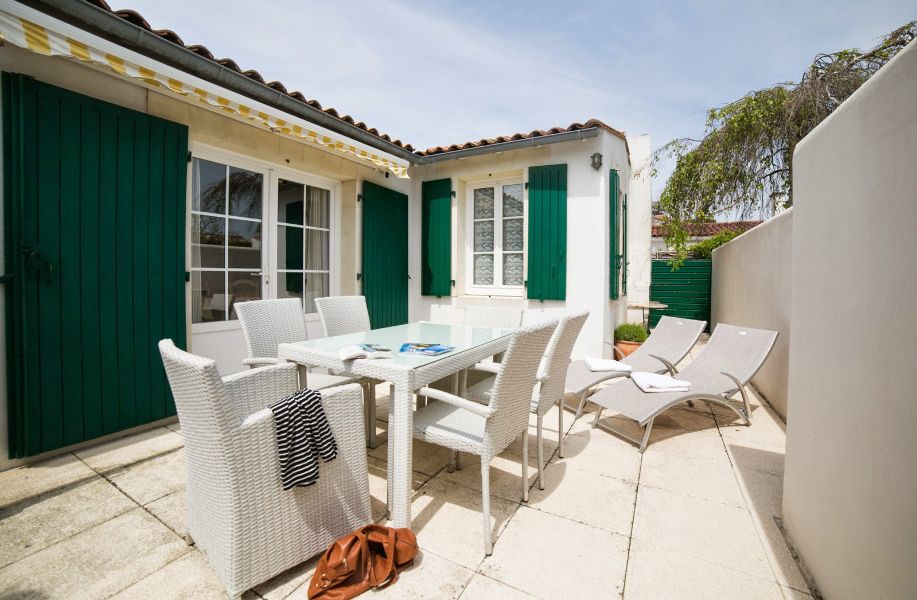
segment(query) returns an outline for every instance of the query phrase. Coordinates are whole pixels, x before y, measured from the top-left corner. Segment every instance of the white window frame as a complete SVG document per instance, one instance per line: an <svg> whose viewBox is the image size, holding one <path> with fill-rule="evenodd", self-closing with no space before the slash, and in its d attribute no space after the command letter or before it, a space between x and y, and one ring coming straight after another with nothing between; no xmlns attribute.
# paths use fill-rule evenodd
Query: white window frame
<svg viewBox="0 0 917 600"><path fill-rule="evenodd" d="M280 179L291 181L304 185L326 189L330 191L329 240L329 295L340 295L340 267L338 263L340 254L339 242L340 238L341 208L340 182L316 176L287 168L278 167L272 170L269 187L271 196L270 207L270 222L273 229L268 245L270 250L270 279L272 283L272 298L277 296L276 282L280 281L277 273L284 272L277 268L278 258L278 237L277 232L279 221L278 185ZM306 313L305 317L307 321L318 321L319 317L317 313ZM306 273L319 271L303 269ZM320 229L303 225L303 228Z"/></svg>
<svg viewBox="0 0 917 600"><path fill-rule="evenodd" d="M491 179L472 182L466 185L466 237L464 256L466 265L466 294L475 295L524 297L525 284L516 286L503 285L503 216L502 211L503 185L522 185L523 207L523 247L521 252L523 261L523 282L527 268L527 251L528 195L523 177L510 177L512 178ZM492 253L494 257L494 285L475 285L474 280L474 201L475 190L491 187L495 189L494 198L494 249ZM511 250L509 254L520 253Z"/></svg>
<svg viewBox="0 0 917 600"><path fill-rule="evenodd" d="M272 299L277 297L277 226L278 208L277 179L283 179L330 190L330 196L329 283L329 295L340 295L340 266L341 186L340 182L234 152L195 142L191 144L192 157L240 168L259 173L263 175L262 202L262 299ZM242 329L237 319L203 323L192 323L194 297L189 284L188 321L191 325L191 334L237 330ZM191 239L193 193L192 173L189 164L187 207L186 270L191 273L192 267ZM317 312L304 315L307 321L319 321Z"/></svg>

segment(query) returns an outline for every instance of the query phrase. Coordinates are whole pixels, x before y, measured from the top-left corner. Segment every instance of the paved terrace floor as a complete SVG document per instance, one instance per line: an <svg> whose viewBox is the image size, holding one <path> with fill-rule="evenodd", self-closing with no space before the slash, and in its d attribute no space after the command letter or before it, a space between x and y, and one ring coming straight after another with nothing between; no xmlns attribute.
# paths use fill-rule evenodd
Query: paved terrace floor
<svg viewBox="0 0 917 600"><path fill-rule="evenodd" d="M784 422L755 395L752 427L741 426L729 410L701 406L673 410L656 421L649 449L641 456L635 447L601 430L591 429L591 413L574 422L572 413L565 414L566 459L556 457L556 412L546 417L546 487L542 492L535 484L535 427L531 426L530 502L521 504L519 486L520 441L493 462L491 505L498 535L492 557L484 558L480 522L479 461L470 455L463 471L446 472L447 451L415 440L413 522L422 553L392 588L367 594L368 598L554 599L559 598L811 598L774 517L780 516L785 442ZM0 473L0 599L46 600L57 598L225 598L225 593L198 550L184 544L185 458L180 427L175 424L68 454L28 467ZM247 592L245 598L305 599L314 559ZM381 520L384 514L386 445L369 452L370 484L374 517ZM387 408L380 403L379 431L384 433Z"/></svg>

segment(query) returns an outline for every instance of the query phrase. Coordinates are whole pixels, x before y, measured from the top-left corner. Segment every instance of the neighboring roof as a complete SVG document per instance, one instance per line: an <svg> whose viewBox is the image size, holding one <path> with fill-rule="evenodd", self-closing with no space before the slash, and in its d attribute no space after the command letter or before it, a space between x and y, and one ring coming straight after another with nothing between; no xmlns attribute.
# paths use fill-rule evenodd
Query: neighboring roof
<svg viewBox="0 0 917 600"><path fill-rule="evenodd" d="M717 222L691 223L685 223L685 229L690 237L708 237L728 231L733 231L737 233L742 233L754 227L763 221L758 220L753 221ZM666 225L654 225L652 228L652 237L664 237L666 233Z"/></svg>
<svg viewBox="0 0 917 600"><path fill-rule="evenodd" d="M530 140L590 129L601 129L623 140L627 148L627 140L623 132L619 131L596 119L591 119L583 123L573 123L566 127L556 127L546 130L534 130L527 133L519 133L446 146L439 146L417 151L411 144L405 143L373 128L347 114L342 114L333 107L325 107L317 100L308 98L300 91L288 91L285 85L278 81L266 81L257 70L243 70L232 58L216 58L206 46L195 44L186 44L174 31L167 29L153 29L141 14L131 9L113 10L105 0L82 0L141 29L210 61L233 71L253 81L266 86L299 102L320 111L333 118L358 128L385 143L390 144L419 158L525 140ZM629 147L627 150L629 160Z"/></svg>

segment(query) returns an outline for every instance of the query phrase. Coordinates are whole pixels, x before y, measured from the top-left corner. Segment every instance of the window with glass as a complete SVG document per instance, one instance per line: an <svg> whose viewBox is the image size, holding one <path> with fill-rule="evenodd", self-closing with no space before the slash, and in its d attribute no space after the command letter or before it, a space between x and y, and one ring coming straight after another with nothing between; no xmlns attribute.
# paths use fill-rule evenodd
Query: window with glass
<svg viewBox="0 0 917 600"><path fill-rule="evenodd" d="M277 296L281 298L296 297L301 299L306 313L316 313L315 299L329 295L330 278L331 194L331 190L281 179L278 183L277 251L277 273L278 279Z"/></svg>
<svg viewBox="0 0 917 600"><path fill-rule="evenodd" d="M523 265L524 261L524 185L519 182L490 184L473 187L471 191L471 278L473 287L488 288L521 289L524 283Z"/></svg>
<svg viewBox="0 0 917 600"><path fill-rule="evenodd" d="M192 246L192 323L205 323L235 319L234 303L262 298L262 218L264 187L264 174L194 157L192 165Z"/></svg>

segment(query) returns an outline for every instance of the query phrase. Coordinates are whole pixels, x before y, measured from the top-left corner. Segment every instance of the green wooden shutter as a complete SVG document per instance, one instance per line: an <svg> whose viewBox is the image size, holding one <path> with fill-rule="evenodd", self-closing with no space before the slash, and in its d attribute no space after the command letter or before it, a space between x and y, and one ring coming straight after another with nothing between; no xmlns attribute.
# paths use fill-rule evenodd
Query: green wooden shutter
<svg viewBox="0 0 917 600"><path fill-rule="evenodd" d="M422 295L439 296L451 296L451 178L422 182L421 266L422 264L421 291Z"/></svg>
<svg viewBox="0 0 917 600"><path fill-rule="evenodd" d="M610 299L617 300L620 296L620 290L619 286L621 265L621 258L619 250L619 243L620 221L618 209L619 176L617 170L611 169L609 172L609 230L610 242L609 246L610 250Z"/></svg>
<svg viewBox="0 0 917 600"><path fill-rule="evenodd" d="M623 239L622 243L623 249L623 258L621 267L622 273L622 283L623 295L627 297L628 289L628 272L629 268L628 251L628 197L626 193L624 196L622 211L623 231Z"/></svg>
<svg viewBox="0 0 917 600"><path fill-rule="evenodd" d="M371 324L374 329L406 323L408 318L408 200L406 195L365 181L362 190L362 282Z"/></svg>
<svg viewBox="0 0 917 600"><path fill-rule="evenodd" d="M99 101L17 75L3 73L5 272L14 275L6 284L7 355L10 457L17 458L48 451L176 414L156 345L159 339L170 337L181 347L186 341L185 284L185 227L187 152L187 127Z"/></svg>
<svg viewBox="0 0 917 600"><path fill-rule="evenodd" d="M528 299L551 300L564 300L566 288L567 190L567 164L530 167L528 186L529 193L528 208L528 266L527 295Z"/></svg>

